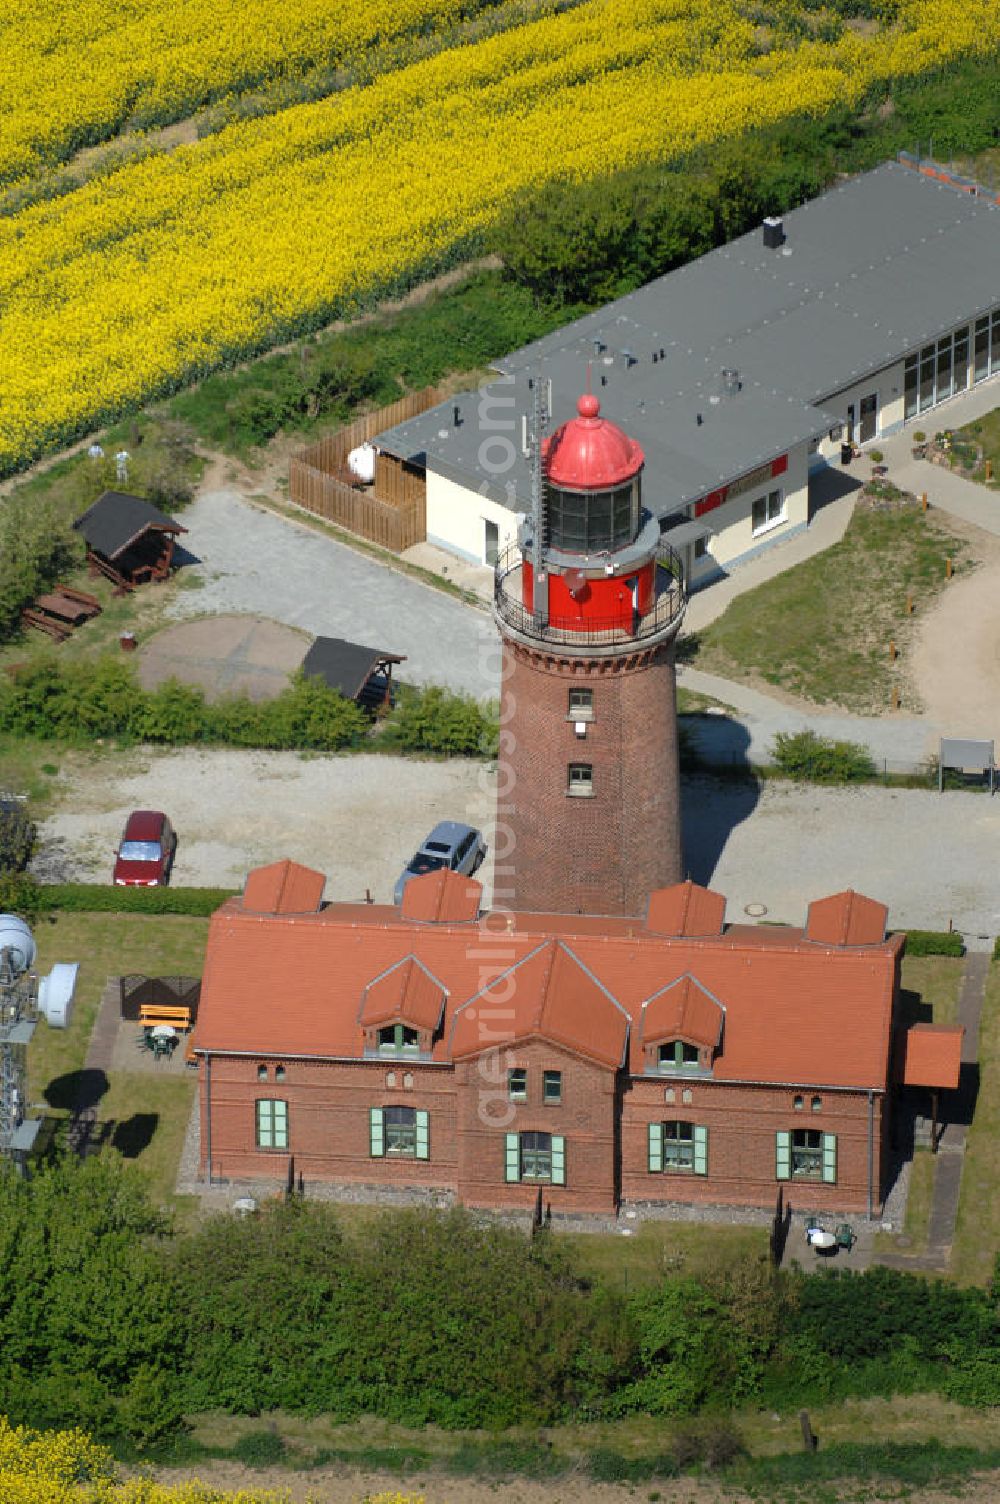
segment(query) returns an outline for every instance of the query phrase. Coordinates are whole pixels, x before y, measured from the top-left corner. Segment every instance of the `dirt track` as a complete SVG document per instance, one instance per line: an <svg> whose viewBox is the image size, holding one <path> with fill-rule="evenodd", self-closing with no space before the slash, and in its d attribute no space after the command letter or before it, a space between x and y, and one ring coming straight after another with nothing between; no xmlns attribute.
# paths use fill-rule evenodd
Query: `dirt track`
<svg viewBox="0 0 1000 1504"><path fill-rule="evenodd" d="M454 1478L433 1474L401 1479L398 1475L319 1470L295 1474L276 1469L252 1471L237 1464L215 1463L192 1470L157 1469L156 1477L164 1483L178 1483L194 1478L220 1489L280 1490L295 1504L359 1504L374 1495L399 1491L430 1504L624 1504L632 1498L656 1498L667 1504L761 1504L760 1492L750 1495L713 1482L690 1478L634 1485L598 1484L578 1476L552 1482L515 1481L502 1483ZM825 1503L907 1499L907 1504L944 1504L955 1499L960 1485L916 1491L895 1482L865 1484L853 1479L841 1485L825 1484L812 1497ZM962 1481L960 1492L965 1504L995 1504L1000 1495L1000 1473L991 1473Z"/></svg>

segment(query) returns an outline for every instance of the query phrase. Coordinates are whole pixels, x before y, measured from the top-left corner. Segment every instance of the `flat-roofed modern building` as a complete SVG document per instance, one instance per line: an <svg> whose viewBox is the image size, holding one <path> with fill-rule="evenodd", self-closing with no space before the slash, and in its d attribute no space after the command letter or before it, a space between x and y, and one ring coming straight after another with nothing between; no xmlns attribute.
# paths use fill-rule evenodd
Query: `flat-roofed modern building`
<svg viewBox="0 0 1000 1504"><path fill-rule="evenodd" d="M842 439L865 445L920 419L927 426L947 421L923 418L957 394L1000 373L1000 204L998 196L932 166L903 158L843 182L817 199L496 362L497 379L377 436L375 449L425 476L428 540L475 562L493 564L530 509L531 469L527 432L536 383L543 382L553 425L570 418L589 369L602 414L634 437L646 455L645 503L687 562L689 580L695 587L808 524L810 475L840 457Z"/></svg>

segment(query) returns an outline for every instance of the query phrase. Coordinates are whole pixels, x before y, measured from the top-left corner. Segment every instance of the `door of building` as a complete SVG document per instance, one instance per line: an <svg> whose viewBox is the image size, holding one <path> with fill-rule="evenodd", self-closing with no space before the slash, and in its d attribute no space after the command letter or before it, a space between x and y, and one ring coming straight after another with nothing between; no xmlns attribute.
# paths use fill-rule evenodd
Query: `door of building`
<svg viewBox="0 0 1000 1504"><path fill-rule="evenodd" d="M863 444L875 438L877 430L877 422L878 400L877 393L872 393L861 398L859 408L859 441Z"/></svg>
<svg viewBox="0 0 1000 1504"><path fill-rule="evenodd" d="M856 424L856 412L855 405L852 403L847 405L847 411L845 429L845 439L848 444L854 443L856 436L855 428Z"/></svg>
<svg viewBox="0 0 1000 1504"><path fill-rule="evenodd" d="M499 535L498 524L488 519L484 519L484 558L486 565L493 567L497 565L499 548L498 549Z"/></svg>

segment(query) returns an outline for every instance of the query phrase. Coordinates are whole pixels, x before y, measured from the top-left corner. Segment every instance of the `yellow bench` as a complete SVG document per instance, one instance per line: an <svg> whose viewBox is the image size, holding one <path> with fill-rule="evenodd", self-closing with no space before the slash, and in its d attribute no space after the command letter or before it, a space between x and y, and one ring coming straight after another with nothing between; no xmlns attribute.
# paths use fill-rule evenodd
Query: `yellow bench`
<svg viewBox="0 0 1000 1504"><path fill-rule="evenodd" d="M191 1012L188 1006L176 1006L144 1004L140 1006L140 1022L145 1027L168 1025L183 1031L189 1030L191 1026Z"/></svg>

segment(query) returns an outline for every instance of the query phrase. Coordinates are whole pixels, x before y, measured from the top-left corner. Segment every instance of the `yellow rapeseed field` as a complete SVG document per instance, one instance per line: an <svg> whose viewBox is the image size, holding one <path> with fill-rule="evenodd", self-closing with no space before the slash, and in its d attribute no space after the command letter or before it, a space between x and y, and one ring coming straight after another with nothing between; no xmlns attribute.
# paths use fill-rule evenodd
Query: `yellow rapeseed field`
<svg viewBox="0 0 1000 1504"><path fill-rule="evenodd" d="M119 1480L111 1453L78 1430L38 1432L22 1427L14 1428L0 1415L0 1498L4 1504L288 1504L287 1493L256 1490L224 1491L197 1481L167 1486L145 1478ZM363 1504L426 1504L422 1496L392 1492L369 1496Z"/></svg>
<svg viewBox="0 0 1000 1504"><path fill-rule="evenodd" d="M633 164L670 158L699 142L740 134L750 127L860 99L873 82L911 75L960 55L1000 46L998 0L904 0L897 25L868 35L850 29L830 43L806 39L763 50L758 30L730 0L591 0L581 6L383 75L370 84L229 128L200 142L125 166L65 195L0 220L0 474L133 404L442 268L494 223L505 202L522 187L565 176L583 179Z"/></svg>

